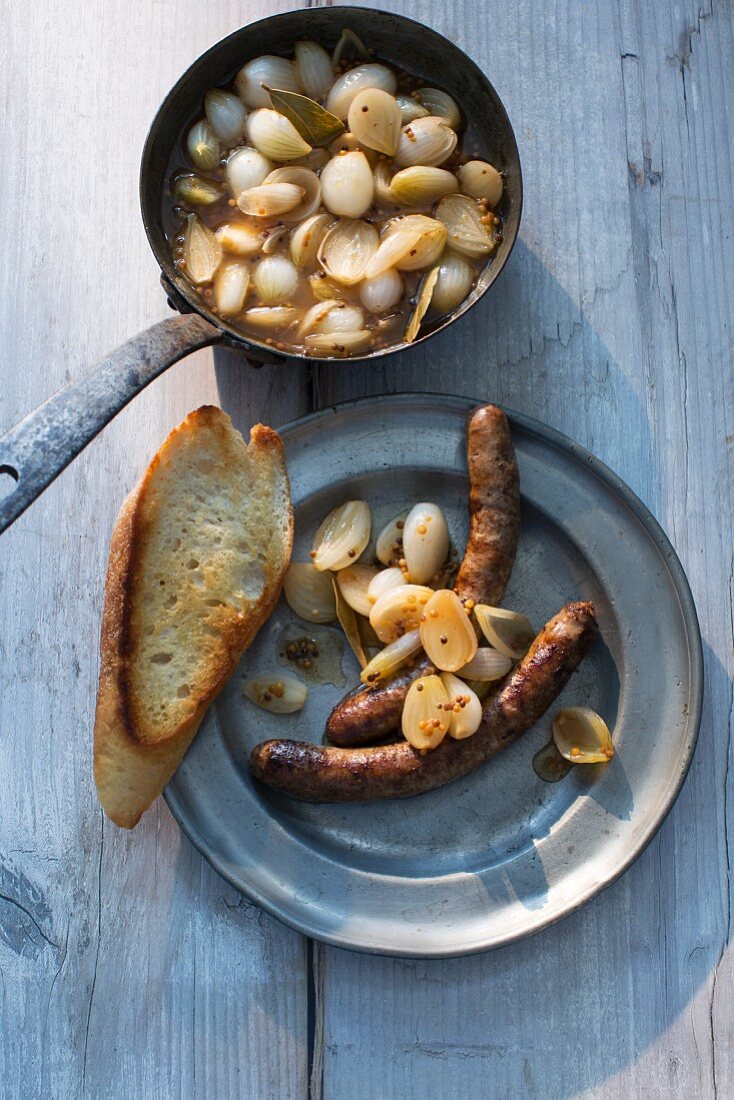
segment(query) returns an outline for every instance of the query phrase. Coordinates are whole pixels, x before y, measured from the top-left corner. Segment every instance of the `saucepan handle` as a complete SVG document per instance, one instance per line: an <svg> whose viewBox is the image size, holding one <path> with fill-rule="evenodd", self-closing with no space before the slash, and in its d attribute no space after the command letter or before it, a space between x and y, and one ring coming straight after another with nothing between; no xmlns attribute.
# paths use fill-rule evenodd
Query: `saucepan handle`
<svg viewBox="0 0 734 1100"><path fill-rule="evenodd" d="M7 529L64 469L130 400L168 367L193 351L221 341L224 333L196 313L171 317L152 326L118 348L79 379L65 386L0 438L0 474L4 475L1 483L11 483L11 491L0 502L0 533Z"/></svg>

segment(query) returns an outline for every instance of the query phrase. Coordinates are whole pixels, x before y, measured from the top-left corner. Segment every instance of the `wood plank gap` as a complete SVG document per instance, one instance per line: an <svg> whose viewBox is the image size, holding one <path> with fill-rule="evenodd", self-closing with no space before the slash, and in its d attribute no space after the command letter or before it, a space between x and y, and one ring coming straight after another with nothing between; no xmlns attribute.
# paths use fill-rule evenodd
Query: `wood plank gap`
<svg viewBox="0 0 734 1100"><path fill-rule="evenodd" d="M323 1090L323 1035L324 1013L323 950L321 944L309 937L307 944L307 1100L322 1100Z"/></svg>
<svg viewBox="0 0 734 1100"><path fill-rule="evenodd" d="M320 409L319 396L319 376L320 368L318 364L313 364L308 368L307 394L308 412L311 413Z"/></svg>

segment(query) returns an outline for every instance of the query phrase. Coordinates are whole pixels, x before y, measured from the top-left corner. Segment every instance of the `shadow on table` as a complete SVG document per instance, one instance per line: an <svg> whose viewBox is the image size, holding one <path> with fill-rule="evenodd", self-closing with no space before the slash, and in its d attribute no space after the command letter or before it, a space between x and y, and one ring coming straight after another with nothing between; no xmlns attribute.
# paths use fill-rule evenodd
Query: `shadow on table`
<svg viewBox="0 0 734 1100"><path fill-rule="evenodd" d="M479 1088L504 1090L499 1081L515 1081L516 1095L571 1097L601 1084L638 1059L672 1025L710 978L721 955L726 922L719 893L712 896L719 872L702 872L701 859L714 859L695 846L718 843L715 822L703 838L700 823L715 812L710 793L720 777L710 699L726 695L727 673L712 651L706 647L707 687L700 747L678 803L662 830L628 873L582 909L536 937L489 954L465 959L429 962L364 957L340 951L327 952L335 1013L349 1003L341 983L357 989L361 981L372 1005L391 1002L397 979L416 993L412 1008L406 993L400 1017L393 1014L388 1085L409 1095L415 1059L430 1058L433 1095L440 1096L445 1066L447 1084L456 1080L456 1064L461 1064L467 1095ZM576 439L605 458L604 440L593 437L606 417L616 434L623 430L630 444L616 470L655 512L659 499L657 457L645 410L638 396L637 363L618 364L578 306L522 240L492 292L457 326L381 365L351 369L345 363L315 367L312 396L317 406L367 393L444 390L497 401L559 427L568 427L568 402L578 404ZM215 362L222 405L243 428L250 408L283 386L298 384L304 396L309 382L304 368L266 368L258 373L232 368L227 353L216 351ZM474 1015L453 1021L444 1008L458 999ZM617 412L626 419L622 428L614 421ZM686 825L695 816L699 829Z"/></svg>
<svg viewBox="0 0 734 1100"><path fill-rule="evenodd" d="M393 1060L388 1083L398 1096L411 1079L423 1079L415 1061L426 1059L437 1097L456 1080L460 1068L465 1095L551 1097L555 1100L585 1095L643 1057L647 1048L672 1029L683 1012L700 1013L702 1033L709 1035L710 992L697 1010L691 1003L709 984L727 946L724 898L703 896L698 847L705 843L688 822L706 815L710 788L709 763L716 755L711 696L728 685L728 674L711 650L705 646L707 687L698 753L675 808L651 844L629 871L582 909L536 936L512 946L472 958L440 961L368 959L342 952L326 954L333 988L358 985L369 989L370 1004L387 1003L397 985L415 991L411 1013L408 994L401 1003L404 1019L391 1015ZM662 1082L670 1074L701 1072L690 1066L675 1068L676 1039L671 1035L669 1052L661 1051L650 1074ZM460 1007L461 1020L443 1009L446 1004Z"/></svg>

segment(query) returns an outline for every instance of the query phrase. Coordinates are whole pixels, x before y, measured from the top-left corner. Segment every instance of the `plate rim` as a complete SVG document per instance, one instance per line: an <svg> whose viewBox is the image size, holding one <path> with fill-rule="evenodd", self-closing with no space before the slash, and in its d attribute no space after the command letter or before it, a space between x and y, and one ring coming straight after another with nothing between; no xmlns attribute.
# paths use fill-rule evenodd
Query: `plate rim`
<svg viewBox="0 0 734 1100"><path fill-rule="evenodd" d="M539 934L577 911L617 881L643 853L662 827L678 798L689 771L698 741L702 716L704 688L703 646L696 606L686 573L669 538L649 508L615 472L594 454L569 436L533 417L501 405L511 424L580 460L626 504L655 544L669 573L677 596L689 651L691 681L686 743L679 772L658 814L615 869L601 881L593 883L560 912L550 915L534 928L449 950L398 950L385 946L353 943L345 936L335 932L328 932L292 918L275 903L251 887L245 888L188 818L169 783L162 793L174 819L184 835L218 874L236 890L282 923L303 935L328 945L362 954L388 957L437 959L463 957L499 949ZM276 430L281 434L287 434L347 410L387 404L394 406L434 400L466 412L487 402L481 398L427 391L371 395L331 404L287 422Z"/></svg>

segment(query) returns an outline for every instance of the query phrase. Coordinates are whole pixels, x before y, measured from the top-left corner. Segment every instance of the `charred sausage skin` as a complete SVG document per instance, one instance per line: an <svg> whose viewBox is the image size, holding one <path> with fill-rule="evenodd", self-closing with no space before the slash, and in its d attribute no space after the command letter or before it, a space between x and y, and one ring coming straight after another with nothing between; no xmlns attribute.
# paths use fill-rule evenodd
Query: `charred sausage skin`
<svg viewBox="0 0 734 1100"><path fill-rule="evenodd" d="M414 679L426 673L429 666L428 658L422 657L412 669L397 674L382 686L376 688L362 687L336 704L327 720L325 733L332 744L343 747L373 744L383 740L400 727L402 712L408 690Z"/></svg>
<svg viewBox="0 0 734 1100"><path fill-rule="evenodd" d="M474 735L458 742L448 737L434 750L422 755L405 741L387 746L348 749L287 740L272 740L256 745L249 756L252 775L272 789L307 802L359 802L414 796L444 785L472 771L519 738L551 706L599 633L592 603L582 602L568 604L546 624L521 662L512 670L484 706L482 723Z"/></svg>
<svg viewBox="0 0 734 1100"><path fill-rule="evenodd" d="M461 599L497 606L501 601L515 561L520 525L520 494L518 469L508 421L504 412L495 405L477 408L470 417L467 428L467 459L470 483L470 527L466 550L454 587ZM326 733L330 743L344 747L376 743L398 729L406 696L411 683L428 668L429 662L423 657L413 668L394 677L387 684L374 688L361 688L338 703L327 720Z"/></svg>
<svg viewBox="0 0 734 1100"><path fill-rule="evenodd" d="M520 493L518 468L507 416L498 406L489 405L478 408L472 415L467 428L467 459L470 478L470 494L469 499L470 527L465 554L454 587L460 598L494 606L500 605L509 580L516 556L520 527Z"/></svg>

